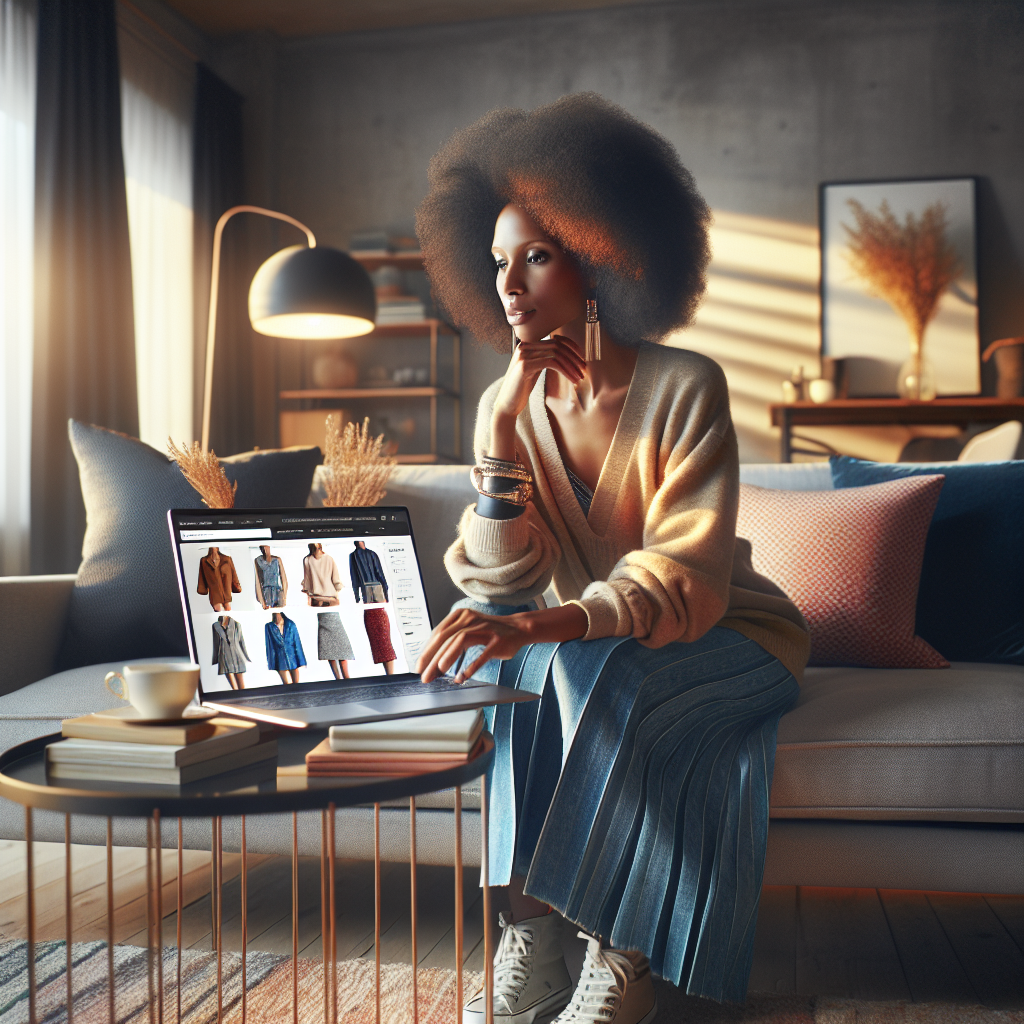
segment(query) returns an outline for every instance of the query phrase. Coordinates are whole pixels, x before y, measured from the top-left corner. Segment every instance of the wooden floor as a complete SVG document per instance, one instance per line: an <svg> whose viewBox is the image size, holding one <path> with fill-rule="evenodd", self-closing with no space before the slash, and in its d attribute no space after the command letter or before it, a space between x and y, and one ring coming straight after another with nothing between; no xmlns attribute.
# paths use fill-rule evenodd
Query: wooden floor
<svg viewBox="0 0 1024 1024"><path fill-rule="evenodd" d="M1024 897L969 895L886 890L765 887L762 896L750 988L754 992L987 1005L994 1008L1024 1009ZM291 954L291 860L279 856L248 856L248 948ZM454 960L454 870L420 865L417 875L418 955L421 966L452 967ZM373 864L339 861L337 883L338 958L374 957ZM106 938L106 854L104 848L72 846L73 936L76 941ZM115 849L115 941L145 945L145 851ZM59 844L37 843L34 851L38 939L64 939L65 847ZM409 867L387 863L382 870L382 960L407 963L411 955ZM185 907L182 922L182 945L203 950L211 947L210 878L209 853L184 852ZM0 843L0 940L25 937L25 868L23 843ZM319 858L299 858L299 946L302 957L321 957L321 879ZM465 963L473 970L482 967L482 912L477 870L464 871ZM240 948L240 857L224 854L224 938L228 948ZM164 943L176 941L177 852L163 852ZM502 890L492 890L495 915L503 907Z"/></svg>

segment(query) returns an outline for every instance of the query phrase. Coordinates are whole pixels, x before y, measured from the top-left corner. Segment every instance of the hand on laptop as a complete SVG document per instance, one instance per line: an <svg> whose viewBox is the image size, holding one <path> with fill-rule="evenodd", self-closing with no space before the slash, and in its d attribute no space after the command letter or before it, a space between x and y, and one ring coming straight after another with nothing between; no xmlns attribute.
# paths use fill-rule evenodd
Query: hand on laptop
<svg viewBox="0 0 1024 1024"><path fill-rule="evenodd" d="M458 609L452 612L436 627L419 657L416 668L425 683L450 670L469 648L482 647L481 651L473 661L460 667L454 681L462 683L491 659L505 660L512 657L523 645L541 642L562 642L580 638L585 635L588 625L586 613L579 605L568 604L561 607L502 616L487 615L470 609Z"/></svg>

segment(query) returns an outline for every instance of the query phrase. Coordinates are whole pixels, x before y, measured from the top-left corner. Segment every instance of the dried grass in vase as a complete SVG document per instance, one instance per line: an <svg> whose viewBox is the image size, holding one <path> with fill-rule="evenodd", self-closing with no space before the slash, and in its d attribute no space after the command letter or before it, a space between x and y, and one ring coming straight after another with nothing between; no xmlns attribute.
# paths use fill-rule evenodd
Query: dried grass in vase
<svg viewBox="0 0 1024 1024"><path fill-rule="evenodd" d="M913 398L934 397L934 383L926 386L922 352L926 328L934 316L941 296L960 274L961 268L955 249L946 237L945 205L938 202L927 207L919 218L909 212L901 225L884 199L877 213L868 212L856 199L848 202L856 222L856 228L842 225L848 236L847 259L852 268L867 284L871 292L889 303L906 324L910 333L911 358L900 372L900 393Z"/></svg>
<svg viewBox="0 0 1024 1024"><path fill-rule="evenodd" d="M327 417L327 426L324 463L327 468L324 505L330 507L363 507L375 505L386 494L386 485L397 459L384 453L384 434L371 438L369 434L369 418L365 417L361 427L350 421L341 428L337 417Z"/></svg>
<svg viewBox="0 0 1024 1024"><path fill-rule="evenodd" d="M237 483L230 484L214 451L204 452L197 441L179 448L169 437L168 442L168 451L180 468L184 477L200 496L202 500L209 508L226 509L234 506Z"/></svg>

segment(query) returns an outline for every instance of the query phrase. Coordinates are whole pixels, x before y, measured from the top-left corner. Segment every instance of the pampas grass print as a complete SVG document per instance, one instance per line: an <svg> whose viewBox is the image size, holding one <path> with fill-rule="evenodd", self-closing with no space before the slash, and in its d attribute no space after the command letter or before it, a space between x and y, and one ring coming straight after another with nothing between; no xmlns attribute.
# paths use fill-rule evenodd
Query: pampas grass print
<svg viewBox="0 0 1024 1024"><path fill-rule="evenodd" d="M884 199L877 213L872 213L856 200L847 201L856 222L855 228L842 224L848 236L847 258L852 268L867 284L871 292L887 301L908 326L914 346L920 349L926 327L933 317L941 296L960 274L961 267L955 250L946 237L945 206L937 202L927 207L919 217L910 212L901 224Z"/></svg>

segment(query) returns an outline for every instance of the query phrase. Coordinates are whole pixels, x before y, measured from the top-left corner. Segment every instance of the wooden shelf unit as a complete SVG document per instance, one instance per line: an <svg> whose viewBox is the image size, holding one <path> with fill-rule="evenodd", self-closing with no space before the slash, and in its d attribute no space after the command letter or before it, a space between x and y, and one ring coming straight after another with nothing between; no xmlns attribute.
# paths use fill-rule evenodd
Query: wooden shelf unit
<svg viewBox="0 0 1024 1024"><path fill-rule="evenodd" d="M440 318L431 317L420 321L379 325L365 338L421 338L429 340L429 385L397 385L332 389L316 388L279 391L280 403L326 409L339 408L339 402L361 402L378 399L425 399L429 401L429 452L414 454L398 452L398 463L412 464L461 463L461 334ZM369 272L387 266L414 271L423 269L421 253L406 253L365 255L353 251L353 255ZM453 451L450 455L438 452L438 401L444 399L453 402ZM438 345L440 337L450 337L452 341L452 386L443 386L438 379Z"/></svg>

